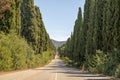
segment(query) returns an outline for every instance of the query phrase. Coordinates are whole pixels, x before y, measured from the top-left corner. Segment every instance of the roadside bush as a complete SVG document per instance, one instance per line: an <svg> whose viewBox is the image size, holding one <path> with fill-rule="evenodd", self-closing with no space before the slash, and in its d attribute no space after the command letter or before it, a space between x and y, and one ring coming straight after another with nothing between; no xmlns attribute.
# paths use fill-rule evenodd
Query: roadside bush
<svg viewBox="0 0 120 80"><path fill-rule="evenodd" d="M120 64L119 64L116 69L115 72L115 77L116 77L120 78Z"/></svg>
<svg viewBox="0 0 120 80"><path fill-rule="evenodd" d="M72 66L73 66L73 61L71 60L67 57L62 57L62 59L67 65Z"/></svg>
<svg viewBox="0 0 120 80"><path fill-rule="evenodd" d="M27 43L24 39L20 37L15 34L11 33L12 34L5 35L4 33L0 33L0 71L18 70L29 68L32 68L45 65L46 64L51 61L54 57L55 55L55 51L50 49L49 49L46 51L40 54L35 54L35 52Z"/></svg>
<svg viewBox="0 0 120 80"><path fill-rule="evenodd" d="M55 52L53 50L49 49L48 50L42 53L41 56L41 57L43 64L50 62L54 57L55 56Z"/></svg>
<svg viewBox="0 0 120 80"><path fill-rule="evenodd" d="M0 68L1 72L3 70L13 70L24 69L28 67L26 63L27 63L27 59L28 59L30 60L29 63L30 65L31 60L31 58L27 55L33 55L30 57L33 57L34 51L33 52L32 48L30 48L26 41L20 37L19 37L14 34L4 35L6 34L1 33L0 36Z"/></svg>
<svg viewBox="0 0 120 80"><path fill-rule="evenodd" d="M34 67L42 66L48 63L53 59L54 59L55 53L55 51L50 49L46 51L45 51L41 54L36 54L34 60Z"/></svg>
<svg viewBox="0 0 120 80"><path fill-rule="evenodd" d="M99 50L97 50L95 55L92 55L91 58L88 59L88 70L92 72L105 74L106 75L112 75L110 76L114 75L118 76L120 69L118 65L119 63L120 65L119 60L119 55L118 57L119 53L120 52L114 51L111 53L105 53Z"/></svg>
<svg viewBox="0 0 120 80"><path fill-rule="evenodd" d="M6 47L2 47L0 44L0 71L8 71L12 69L12 64L13 66L11 55L11 51Z"/></svg>

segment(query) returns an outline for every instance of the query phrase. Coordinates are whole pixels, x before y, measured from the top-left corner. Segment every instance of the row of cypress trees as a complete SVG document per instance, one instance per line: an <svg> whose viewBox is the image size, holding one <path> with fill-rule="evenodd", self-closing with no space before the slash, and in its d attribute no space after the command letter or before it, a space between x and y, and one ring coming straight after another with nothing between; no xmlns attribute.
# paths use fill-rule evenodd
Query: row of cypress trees
<svg viewBox="0 0 120 80"><path fill-rule="evenodd" d="M0 18L0 71L16 70L21 69L36 67L44 64L50 61L55 55L55 48L51 41L47 32L46 31L44 24L42 20L42 16L38 7L34 5L34 0L10 0L8 4L9 4L9 10L6 10L3 14L2 18Z"/></svg>
<svg viewBox="0 0 120 80"><path fill-rule="evenodd" d="M120 77L120 55L120 4L119 6L120 2L119 0L86 0L85 2L84 11L84 15L83 19L82 16L81 9L79 9L78 17L75 23L74 30L67 42L67 43L60 48L59 49L60 55L66 57L67 57L72 60L75 65L81 68L82 68L83 65L85 65L85 69L90 70L88 71L94 72L101 73L109 75L113 75L117 77Z"/></svg>

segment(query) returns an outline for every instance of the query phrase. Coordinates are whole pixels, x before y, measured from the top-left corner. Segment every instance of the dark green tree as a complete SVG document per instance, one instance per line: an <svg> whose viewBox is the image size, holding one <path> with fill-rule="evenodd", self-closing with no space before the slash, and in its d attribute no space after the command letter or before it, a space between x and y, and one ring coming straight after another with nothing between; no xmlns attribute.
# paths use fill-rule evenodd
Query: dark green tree
<svg viewBox="0 0 120 80"><path fill-rule="evenodd" d="M19 34L20 33L21 23L21 15L20 17L21 13L20 8L21 4L21 0L11 0L9 3L10 7L9 10L8 10L4 12L4 16L3 16L1 20L0 18L0 31L3 31L7 33L12 32L16 32L14 33Z"/></svg>

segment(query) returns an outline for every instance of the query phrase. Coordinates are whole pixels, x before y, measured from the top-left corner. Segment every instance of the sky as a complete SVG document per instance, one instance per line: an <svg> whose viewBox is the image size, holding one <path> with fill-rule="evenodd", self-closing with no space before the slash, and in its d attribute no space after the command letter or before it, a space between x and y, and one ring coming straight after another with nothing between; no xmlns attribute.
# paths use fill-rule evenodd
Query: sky
<svg viewBox="0 0 120 80"><path fill-rule="evenodd" d="M59 41L64 41L68 39L73 31L74 26L75 22L75 21L77 18L78 12L78 8L81 7L83 12L84 10L84 6L85 0L35 0L35 5L37 5L40 9L42 16L43 21L46 29L51 39L53 39Z"/></svg>

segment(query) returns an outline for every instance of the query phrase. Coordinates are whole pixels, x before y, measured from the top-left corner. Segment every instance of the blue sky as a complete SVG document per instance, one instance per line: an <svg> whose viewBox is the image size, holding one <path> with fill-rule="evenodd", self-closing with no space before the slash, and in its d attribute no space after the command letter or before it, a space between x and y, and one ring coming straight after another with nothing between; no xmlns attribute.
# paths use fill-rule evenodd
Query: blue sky
<svg viewBox="0 0 120 80"><path fill-rule="evenodd" d="M41 14L42 12L42 16L44 23L44 24L49 35L51 39L57 40L58 41L62 41L67 40L67 39L71 34L72 30L73 32L73 26L74 28L75 21L77 17L78 12L78 8L80 7L82 8L82 12L83 11L85 0L35 0L35 5L39 6L40 8Z"/></svg>

